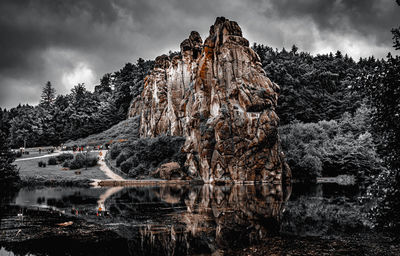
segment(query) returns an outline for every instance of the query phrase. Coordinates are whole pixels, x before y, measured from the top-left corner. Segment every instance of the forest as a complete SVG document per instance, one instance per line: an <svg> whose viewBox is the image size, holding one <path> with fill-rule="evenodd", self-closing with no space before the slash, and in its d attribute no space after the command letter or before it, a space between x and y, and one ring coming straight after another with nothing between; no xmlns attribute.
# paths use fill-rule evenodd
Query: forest
<svg viewBox="0 0 400 256"><path fill-rule="evenodd" d="M294 44L290 50L284 49L278 50L264 45L254 44L252 48L259 55L263 69L269 79L281 87L277 113L280 118L280 134L284 153L292 170L294 179L302 181L327 176L352 175L362 182L369 194L383 206L380 210L371 213L380 225L399 228L400 220L397 213L399 207L400 163L400 79L400 57L389 54L385 59L377 59L372 56L355 60L339 51L334 53L313 55L299 50ZM12 164L13 157L8 148L34 147L51 145L55 146L107 130L114 125L126 119L130 104L136 97L140 97L144 84L144 78L153 67L154 61L140 59L134 64L129 62L121 69L103 76L93 92L86 89L84 84L76 84L68 95L58 95L50 81L43 86L40 103L36 106L22 105L9 109L1 109L0 114L2 154L2 168L10 172L3 172L3 180L12 179L16 171ZM400 27L392 30L394 48L400 51ZM386 219L391 214L390 223Z"/></svg>

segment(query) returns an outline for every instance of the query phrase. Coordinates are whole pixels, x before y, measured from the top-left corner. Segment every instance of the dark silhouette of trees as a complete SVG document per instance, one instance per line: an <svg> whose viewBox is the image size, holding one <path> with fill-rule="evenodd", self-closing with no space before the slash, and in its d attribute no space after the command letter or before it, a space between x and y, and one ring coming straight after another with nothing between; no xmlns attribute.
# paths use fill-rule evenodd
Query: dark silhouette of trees
<svg viewBox="0 0 400 256"><path fill-rule="evenodd" d="M52 86L51 82L49 80L45 85L42 90L41 100L40 101L40 105L45 108L49 108L54 102L56 96L55 91L55 90Z"/></svg>
<svg viewBox="0 0 400 256"><path fill-rule="evenodd" d="M17 168L14 164L12 164L15 159L14 153L10 150L9 146L6 140L5 134L1 131L0 132L0 183L3 190L5 185L9 186L10 185L19 181L19 174Z"/></svg>

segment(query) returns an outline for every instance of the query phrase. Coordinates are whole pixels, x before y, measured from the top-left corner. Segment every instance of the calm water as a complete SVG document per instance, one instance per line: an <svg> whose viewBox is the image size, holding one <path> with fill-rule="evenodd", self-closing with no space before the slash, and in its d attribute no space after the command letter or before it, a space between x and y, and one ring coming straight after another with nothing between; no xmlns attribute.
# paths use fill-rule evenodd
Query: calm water
<svg viewBox="0 0 400 256"><path fill-rule="evenodd" d="M315 237L328 239L364 229L366 224L361 217L356 206L359 192L356 186L341 186L334 184L307 185L295 184L289 188L276 185L194 186L160 186L93 188L24 188L2 200L1 225L0 235L11 237L14 242L1 244L0 255L51 255L68 254L97 255L106 254L114 250L130 255L145 255L156 254L169 255L222 253L241 250L252 245L256 245L270 237ZM64 227L57 226L65 216L66 222L72 220L72 225ZM19 243L17 238L23 236L30 238L30 242ZM77 234L77 241L68 240Z"/></svg>

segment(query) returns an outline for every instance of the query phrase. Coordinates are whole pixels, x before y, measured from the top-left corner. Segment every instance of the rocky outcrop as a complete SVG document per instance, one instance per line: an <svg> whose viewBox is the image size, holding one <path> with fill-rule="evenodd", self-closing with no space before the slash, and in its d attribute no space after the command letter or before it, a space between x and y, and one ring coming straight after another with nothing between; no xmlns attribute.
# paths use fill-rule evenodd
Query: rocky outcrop
<svg viewBox="0 0 400 256"><path fill-rule="evenodd" d="M163 134L187 137L183 151L187 153L186 167L190 176L194 178L199 177L206 182L234 182L257 181L281 183L284 178L290 178L290 170L281 152L278 131L279 119L275 112L280 88L266 77L258 56L249 46L249 41L242 37L242 31L236 22L219 17L210 28L210 34L204 43L197 32L191 32L190 37L181 43L181 54L170 59L167 55L157 56L154 70L146 77L144 90L139 101L133 103L130 111L131 115L141 114L140 135L144 137L153 137Z"/></svg>

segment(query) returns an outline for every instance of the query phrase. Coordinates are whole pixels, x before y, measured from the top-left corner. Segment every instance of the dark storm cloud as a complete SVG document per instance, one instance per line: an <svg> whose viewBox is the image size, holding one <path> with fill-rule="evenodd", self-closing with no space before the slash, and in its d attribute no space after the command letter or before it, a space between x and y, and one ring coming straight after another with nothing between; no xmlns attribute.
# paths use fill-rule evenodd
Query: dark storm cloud
<svg viewBox="0 0 400 256"><path fill-rule="evenodd" d="M272 0L268 1L258 0L247 1L235 0L203 0L140 0L136 1L126 0L0 0L0 48L0 106L16 106L19 102L37 103L40 96L40 88L48 80L52 81L59 93L66 93L75 83L84 82L91 88L98 81L102 74L120 69L127 62L133 62L139 57L151 59L170 50L178 50L180 42L193 30L199 31L203 37L207 36L209 28L217 16L223 16L236 21L241 25L244 34L250 41L266 44L276 48L289 47L295 43L302 50L318 53L332 51L339 49L355 57L373 55L383 57L391 48L391 38L390 29L400 23L400 9L392 0L368 0L362 1L348 0L338 1L298 0Z"/></svg>
<svg viewBox="0 0 400 256"><path fill-rule="evenodd" d="M324 1L318 0L301 0L297 1L283 0L278 1L274 1L273 8L266 10L266 15L273 15L276 17L287 17L308 18L314 22L318 29L324 32L354 33L358 33L361 36L373 39L377 44L387 44L391 37L390 28L398 26L400 22L400 9L393 0L328 0Z"/></svg>

